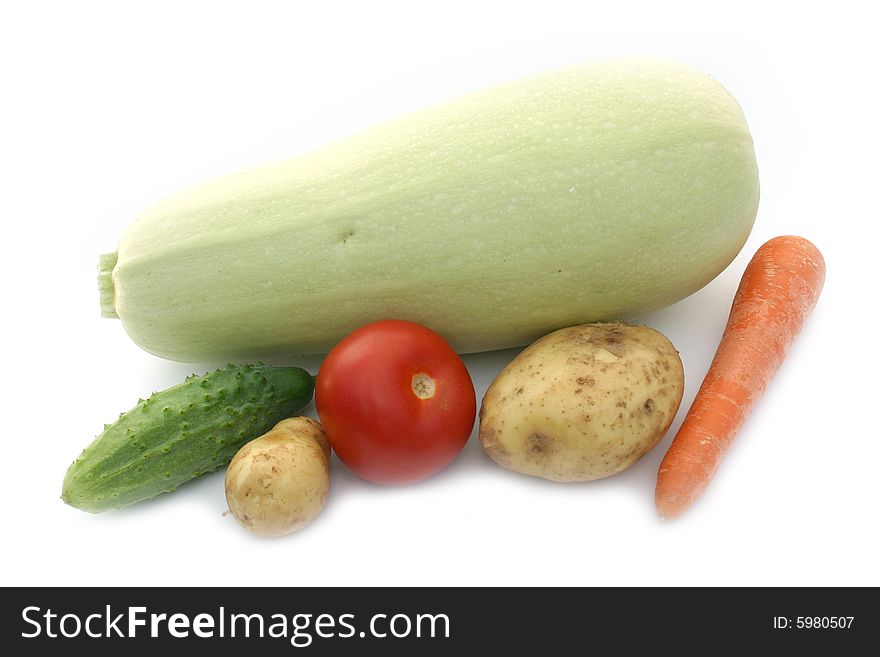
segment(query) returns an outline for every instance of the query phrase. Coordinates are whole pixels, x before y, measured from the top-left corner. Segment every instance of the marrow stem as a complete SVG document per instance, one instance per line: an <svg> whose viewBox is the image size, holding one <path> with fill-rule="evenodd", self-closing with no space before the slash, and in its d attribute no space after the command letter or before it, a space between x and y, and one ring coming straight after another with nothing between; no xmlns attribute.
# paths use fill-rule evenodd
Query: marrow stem
<svg viewBox="0 0 880 657"><path fill-rule="evenodd" d="M117 262L117 252L100 255L99 259L98 272L98 283L100 299L101 312L101 316L107 318L118 318L115 307L115 298L112 274L114 268Z"/></svg>

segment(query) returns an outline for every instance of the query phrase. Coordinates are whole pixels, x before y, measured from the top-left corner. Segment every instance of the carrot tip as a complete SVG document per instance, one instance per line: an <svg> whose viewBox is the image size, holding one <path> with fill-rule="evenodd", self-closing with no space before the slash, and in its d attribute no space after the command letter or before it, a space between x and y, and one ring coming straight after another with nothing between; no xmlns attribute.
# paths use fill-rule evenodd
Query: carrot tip
<svg viewBox="0 0 880 657"><path fill-rule="evenodd" d="M659 517L663 520L672 520L678 517L690 506L690 502L683 500L676 496L667 496L662 497L658 496L655 500L655 504Z"/></svg>

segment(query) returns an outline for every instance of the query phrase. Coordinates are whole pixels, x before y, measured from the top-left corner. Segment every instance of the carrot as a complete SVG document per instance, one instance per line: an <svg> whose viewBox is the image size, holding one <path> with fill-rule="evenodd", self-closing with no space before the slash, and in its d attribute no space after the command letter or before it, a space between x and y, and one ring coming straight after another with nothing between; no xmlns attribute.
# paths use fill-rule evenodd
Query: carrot
<svg viewBox="0 0 880 657"><path fill-rule="evenodd" d="M806 317L816 304L825 279L824 259L816 247L804 238L793 236L782 236L770 240L758 250L746 269L734 299L726 327L710 368L683 423L660 466L654 502L661 517L672 518L684 512L705 489L752 407L764 392L769 381L782 362L789 346L802 327Z"/></svg>

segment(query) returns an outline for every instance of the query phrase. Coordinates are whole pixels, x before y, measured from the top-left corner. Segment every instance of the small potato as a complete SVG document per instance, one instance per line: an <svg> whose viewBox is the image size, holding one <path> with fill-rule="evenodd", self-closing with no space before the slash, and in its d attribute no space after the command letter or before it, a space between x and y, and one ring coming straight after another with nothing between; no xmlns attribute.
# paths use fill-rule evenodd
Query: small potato
<svg viewBox="0 0 880 657"><path fill-rule="evenodd" d="M664 335L647 327L615 323L582 325L561 329L538 340L517 356L497 377L485 394L480 411L480 440L487 454L501 466L520 473L562 482L585 481L606 477L626 469L657 444L668 429L682 400L684 375L678 352Z"/></svg>
<svg viewBox="0 0 880 657"><path fill-rule="evenodd" d="M273 429L243 446L229 463L225 483L226 497L230 512L243 527L256 534L271 537L291 533L303 528L321 511L326 500L329 484L329 444L319 423L305 416L282 420Z"/></svg>

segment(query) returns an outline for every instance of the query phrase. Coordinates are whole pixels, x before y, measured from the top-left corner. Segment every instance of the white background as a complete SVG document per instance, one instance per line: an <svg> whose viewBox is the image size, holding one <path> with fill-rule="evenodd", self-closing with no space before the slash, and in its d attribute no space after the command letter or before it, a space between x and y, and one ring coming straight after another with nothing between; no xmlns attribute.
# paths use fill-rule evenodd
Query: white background
<svg viewBox="0 0 880 657"><path fill-rule="evenodd" d="M3 538L1 584L222 585L679 585L879 585L878 502L880 364L874 343L877 317L878 47L869 3L543 2L421 3L28 2L0 10L0 156L4 357L2 451ZM222 363L178 364L147 355L129 341L118 321L100 320L95 275L98 254L114 250L123 227L157 198L213 175L302 152L365 126L493 83L609 55L657 55L679 59L710 72L739 98L752 129L761 173L762 201L752 237L736 261L704 290L664 311L636 319L665 332L681 352L687 380L684 402L672 430L657 448L624 474L590 484L560 485L515 475L493 465L474 437L454 465L425 484L387 489L362 482L333 461L330 502L315 523L300 534L272 541L253 538L224 515L223 474L207 476L151 503L95 516L65 506L58 497L66 466L103 426L141 397ZM654 515L653 492L657 467L709 364L741 272L752 253L765 239L784 233L800 233L818 244L828 262L828 279L820 303L758 408L753 412L706 494L679 521L663 522ZM479 396L513 351L467 357ZM319 358L300 361L315 372Z"/></svg>

